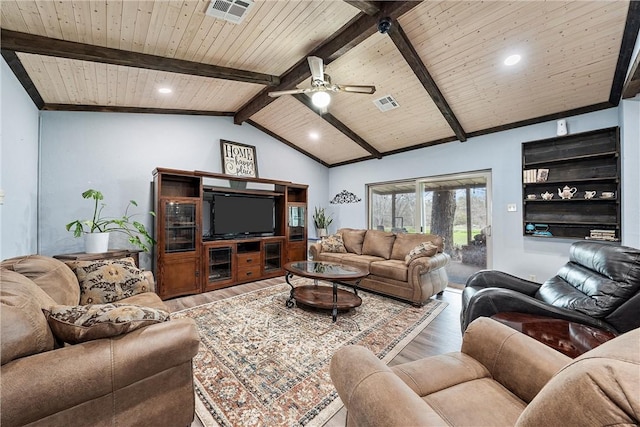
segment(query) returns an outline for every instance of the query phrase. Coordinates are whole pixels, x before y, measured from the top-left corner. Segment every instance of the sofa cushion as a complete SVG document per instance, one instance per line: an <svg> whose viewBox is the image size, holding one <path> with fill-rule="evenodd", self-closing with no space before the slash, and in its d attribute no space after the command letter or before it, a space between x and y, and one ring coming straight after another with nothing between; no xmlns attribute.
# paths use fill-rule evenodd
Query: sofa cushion
<svg viewBox="0 0 640 427"><path fill-rule="evenodd" d="M430 257L435 255L439 248L432 243L428 241L429 242L424 242L419 244L415 247L405 256L404 262L407 266L414 260L418 258L425 257Z"/></svg>
<svg viewBox="0 0 640 427"><path fill-rule="evenodd" d="M411 234L407 233L397 234L393 247L392 253L390 259L404 260L407 254L414 248L421 243L426 242L431 242L441 251L442 249L443 241L440 236L431 234L413 233Z"/></svg>
<svg viewBox="0 0 640 427"><path fill-rule="evenodd" d="M386 260L382 261L377 261L370 263L369 270L371 274L382 277L406 282L408 279L408 269L406 265L403 261L395 260Z"/></svg>
<svg viewBox="0 0 640 427"><path fill-rule="evenodd" d="M30 279L16 272L4 268L0 272L0 323L1 365L18 358L54 349L55 341L53 335L42 312L42 308L46 308L57 303Z"/></svg>
<svg viewBox="0 0 640 427"><path fill-rule="evenodd" d="M367 230L342 229L341 232L345 247L348 252L353 253L360 255L362 254L362 249L365 235Z"/></svg>
<svg viewBox="0 0 640 427"><path fill-rule="evenodd" d="M169 313L163 310L127 304L114 303L112 304L101 304L78 306L55 305L44 311L49 325L55 336L65 342L74 344L91 340L113 337L153 324L163 322L169 319Z"/></svg>
<svg viewBox="0 0 640 427"><path fill-rule="evenodd" d="M130 296L149 291L147 282L141 270L136 267L133 258L125 258L121 259L93 261L69 261L68 263L73 269L79 281L81 293L80 305L93 304L102 304L117 301Z"/></svg>
<svg viewBox="0 0 640 427"><path fill-rule="evenodd" d="M77 279L73 271L61 261L57 259L40 255L30 255L3 260L1 266L7 268L23 275L30 279L52 298L58 304L64 304L73 305L78 304L80 297L80 290Z"/></svg>
<svg viewBox="0 0 640 427"><path fill-rule="evenodd" d="M346 253L347 251L344 245L342 237L340 234L333 234L322 239L321 244L322 252L339 253Z"/></svg>
<svg viewBox="0 0 640 427"><path fill-rule="evenodd" d="M367 230L364 240L362 254L383 257L381 258L389 259L391 255L394 242L397 236L393 233L376 230Z"/></svg>

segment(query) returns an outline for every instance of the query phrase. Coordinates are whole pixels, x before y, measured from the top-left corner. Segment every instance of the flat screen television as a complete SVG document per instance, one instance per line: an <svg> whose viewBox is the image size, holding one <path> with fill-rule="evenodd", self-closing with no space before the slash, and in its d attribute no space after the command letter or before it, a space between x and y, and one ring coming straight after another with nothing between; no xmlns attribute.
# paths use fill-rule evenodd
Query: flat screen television
<svg viewBox="0 0 640 427"><path fill-rule="evenodd" d="M211 203L211 226L210 233L212 238L229 238L247 236L256 236L273 235L275 231L275 200L273 196L244 195L221 193L213 193L213 199Z"/></svg>

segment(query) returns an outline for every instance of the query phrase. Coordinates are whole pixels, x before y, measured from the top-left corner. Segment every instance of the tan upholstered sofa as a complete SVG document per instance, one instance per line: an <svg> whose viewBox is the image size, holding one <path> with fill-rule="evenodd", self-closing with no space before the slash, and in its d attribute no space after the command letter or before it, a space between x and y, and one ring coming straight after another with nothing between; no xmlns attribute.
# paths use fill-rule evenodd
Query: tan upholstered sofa
<svg viewBox="0 0 640 427"><path fill-rule="evenodd" d="M332 358L330 372L334 384L347 410L347 426L454 426L458 425L489 426L607 426L639 425L640 415L640 328L623 334L576 358L572 359L529 337L489 318L477 318L466 330L460 352L431 357L391 367L385 365L364 347L354 346L342 347Z"/></svg>
<svg viewBox="0 0 640 427"><path fill-rule="evenodd" d="M309 250L314 261L327 261L362 267L369 271L369 275L360 282L359 287L408 301L416 305L422 305L432 296L442 292L447 286L448 280L445 268L451 258L443 252L443 241L440 236L427 234L390 233L378 230L368 230L343 228L336 232L341 237L344 247L344 252L337 251L323 242L314 243ZM407 260L407 256L416 246L430 241L435 247L433 250Z"/></svg>
<svg viewBox="0 0 640 427"><path fill-rule="evenodd" d="M48 257L34 255L2 261L0 276L1 353L2 357L0 394L1 398L0 423L3 427L28 425L49 426L189 426L194 416L194 401L192 361L200 344L194 321L185 319L161 321L146 317L148 313L164 313L168 309L154 291L153 275L147 273L139 284L141 293L116 301L123 304L140 306L145 315L142 320L122 323L105 322L98 325L98 329L73 324L70 329L78 334L101 332L113 335L112 328L140 328L106 338L93 339L75 344L63 343L53 331L43 309L52 311L63 306L86 309L92 308L80 305L80 287L75 273L61 261Z"/></svg>

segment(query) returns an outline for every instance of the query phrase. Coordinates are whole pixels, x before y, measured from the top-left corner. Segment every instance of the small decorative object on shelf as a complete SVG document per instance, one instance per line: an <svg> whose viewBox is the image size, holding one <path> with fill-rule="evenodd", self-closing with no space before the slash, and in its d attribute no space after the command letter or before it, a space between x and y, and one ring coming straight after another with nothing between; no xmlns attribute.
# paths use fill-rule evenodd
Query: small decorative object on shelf
<svg viewBox="0 0 640 427"><path fill-rule="evenodd" d="M548 178L549 173L549 169L537 169L537 173L536 182L546 182Z"/></svg>
<svg viewBox="0 0 640 427"><path fill-rule="evenodd" d="M584 199L591 199L595 196L596 192L597 191L585 191L584 195Z"/></svg>
<svg viewBox="0 0 640 427"><path fill-rule="evenodd" d="M577 192L577 188L575 187L570 187L566 185L565 185L563 189L558 188L558 195L563 199L571 199L576 192Z"/></svg>
<svg viewBox="0 0 640 427"><path fill-rule="evenodd" d="M617 237L616 239L615 231L613 230L592 229L591 231L590 229L590 236L585 239L597 240L614 241L618 241Z"/></svg>
<svg viewBox="0 0 640 427"><path fill-rule="evenodd" d="M525 233L529 234L533 234L535 230L535 225L531 223L527 223L525 227Z"/></svg>
<svg viewBox="0 0 640 427"><path fill-rule="evenodd" d="M532 235L536 236L547 237L552 237L552 234L549 230L549 225L547 224L534 224L534 230L532 234Z"/></svg>
<svg viewBox="0 0 640 427"><path fill-rule="evenodd" d="M602 192L600 197L604 199L611 199L615 197L615 193L613 192Z"/></svg>
<svg viewBox="0 0 640 427"><path fill-rule="evenodd" d="M553 197L554 196L553 193L549 193L548 191L544 193L541 193L541 197L545 200L551 200Z"/></svg>
<svg viewBox="0 0 640 427"><path fill-rule="evenodd" d="M527 197L527 199L532 200L534 200L538 197L534 194L528 194Z"/></svg>

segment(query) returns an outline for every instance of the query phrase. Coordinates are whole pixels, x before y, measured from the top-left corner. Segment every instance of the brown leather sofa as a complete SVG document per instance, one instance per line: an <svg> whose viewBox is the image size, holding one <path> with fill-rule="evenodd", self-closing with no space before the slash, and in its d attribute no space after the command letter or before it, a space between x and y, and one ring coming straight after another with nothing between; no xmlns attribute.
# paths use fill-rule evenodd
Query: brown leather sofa
<svg viewBox="0 0 640 427"><path fill-rule="evenodd" d="M431 357L391 367L385 365L363 346L346 346L337 351L331 360L330 375L347 410L347 425L352 426L508 426L587 426L638 425L640 417L640 330L636 329L615 338L575 359L570 358L533 339L489 318L478 318L466 330L460 352Z"/></svg>
<svg viewBox="0 0 640 427"><path fill-rule="evenodd" d="M61 261L48 257L33 255L2 261L0 274L1 318L0 323L2 355L0 424L4 427L23 425L44 426L189 426L194 418L194 400L192 359L198 351L199 339L194 322L186 319L170 320L146 326L118 336L92 340L71 345L59 342L53 335L42 310L53 305L78 305L80 294L78 281L72 270ZM154 291L153 275L146 273L148 291L117 301L169 311Z"/></svg>
<svg viewBox="0 0 640 427"><path fill-rule="evenodd" d="M326 261L361 267L368 271L369 275L360 282L358 287L411 302L416 305L423 305L430 297L443 291L448 286L448 278L445 268L451 258L443 252L443 241L440 236L428 234L391 233L378 230L363 230L343 228L336 232L341 235L346 251L342 253L323 250L322 242L314 243L310 248L310 253L314 261ZM418 245L425 242L432 242L437 248L437 254L415 258L407 265L404 260L408 253Z"/></svg>

